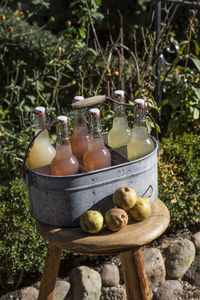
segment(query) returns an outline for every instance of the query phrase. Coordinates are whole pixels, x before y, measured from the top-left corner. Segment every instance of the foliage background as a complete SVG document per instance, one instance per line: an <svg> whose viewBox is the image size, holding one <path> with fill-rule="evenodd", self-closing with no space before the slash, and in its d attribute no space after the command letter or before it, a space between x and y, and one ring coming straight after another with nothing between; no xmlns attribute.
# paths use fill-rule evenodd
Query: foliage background
<svg viewBox="0 0 200 300"><path fill-rule="evenodd" d="M180 7L172 24L168 29L165 22L162 27L167 29L163 35L163 52L171 40L179 44L179 58L172 57L172 67L162 64L161 75L163 82L163 98L161 108L156 105L156 66L157 58L155 25L151 23L154 1L146 0L133 1L129 0L117 1L72 0L68 1L31 0L27 1L0 1L0 122L0 241L0 295L23 284L28 274L37 274L41 271L47 244L38 236L33 218L29 214L27 189L20 179L24 154L28 144L34 133L32 111L36 105L46 105L49 120L54 119L58 113L67 114L71 122L70 105L75 94L81 94L88 97L98 94L112 95L113 89L124 88L127 101L131 101L137 97L143 97L152 103L151 112L156 120L161 111L163 121L159 160L159 189L160 197L170 210L171 218L170 229L175 230L180 227L186 227L199 222L199 200L200 196L199 177L200 164L199 141L200 77L199 10ZM101 106L102 125L105 132L112 127L113 107L109 103ZM128 120L131 127L133 120L133 110L127 109ZM53 129L51 135L52 141L56 138ZM152 129L152 123L148 119L148 128ZM173 7L169 10L168 19L173 11Z"/></svg>

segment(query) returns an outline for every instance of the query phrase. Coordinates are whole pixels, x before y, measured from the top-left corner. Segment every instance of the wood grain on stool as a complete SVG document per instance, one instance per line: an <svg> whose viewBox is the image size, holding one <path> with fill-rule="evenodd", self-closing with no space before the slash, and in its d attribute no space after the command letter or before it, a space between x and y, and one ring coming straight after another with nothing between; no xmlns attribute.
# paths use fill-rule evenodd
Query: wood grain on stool
<svg viewBox="0 0 200 300"><path fill-rule="evenodd" d="M55 285L57 276L59 269L61 256L62 252L62 248L61 248L54 244L49 243L44 267L43 272L40 288L38 299L39 300L52 300L53 298Z"/></svg>
<svg viewBox="0 0 200 300"><path fill-rule="evenodd" d="M164 232L168 226L170 218L168 209L166 207L163 202L158 199L152 204L152 212L150 217L140 222L135 222L130 218L128 226L127 226L118 232L111 232L105 228L99 234L91 234L83 232L80 227L72 228L55 227L37 222L37 229L42 236L49 241L58 245L65 249L78 253L98 255L108 255L131 250L135 248L138 248L154 240Z"/></svg>
<svg viewBox="0 0 200 300"><path fill-rule="evenodd" d="M145 270L145 268L142 253L142 249L140 248L137 250L120 253L120 257L122 265L122 269L126 288L127 298L129 300L151 300L147 277Z"/></svg>

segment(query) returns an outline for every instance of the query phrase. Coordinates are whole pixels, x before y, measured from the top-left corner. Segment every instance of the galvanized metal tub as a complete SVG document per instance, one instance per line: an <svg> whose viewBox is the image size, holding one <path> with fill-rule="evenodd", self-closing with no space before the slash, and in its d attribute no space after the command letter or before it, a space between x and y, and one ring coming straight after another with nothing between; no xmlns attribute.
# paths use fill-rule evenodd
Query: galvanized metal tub
<svg viewBox="0 0 200 300"><path fill-rule="evenodd" d="M30 204L30 213L35 219L46 224L64 227L74 227L79 226L79 219L82 213L90 209L100 210L104 215L104 212L113 206L112 197L113 192L119 187L128 186L134 188L138 197L142 196L149 186L153 186L153 191L151 197L151 202L154 202L158 196L157 169L157 160L158 142L153 138L155 145L154 151L144 157L134 161L129 161L122 157L113 150L111 154L113 162L111 167L87 173L83 173L67 176L61 176L57 177L49 175L49 166L35 170L31 170L26 165L24 176L28 189Z"/></svg>

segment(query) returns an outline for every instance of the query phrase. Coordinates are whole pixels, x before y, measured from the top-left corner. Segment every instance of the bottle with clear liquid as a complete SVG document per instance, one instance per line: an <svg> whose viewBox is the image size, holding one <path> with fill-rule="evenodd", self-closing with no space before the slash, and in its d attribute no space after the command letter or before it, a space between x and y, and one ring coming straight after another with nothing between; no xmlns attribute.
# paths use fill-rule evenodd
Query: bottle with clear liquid
<svg viewBox="0 0 200 300"><path fill-rule="evenodd" d="M105 168L111 166L111 156L110 152L105 146L104 141L102 135L101 125L100 114L99 109L95 108L91 109L90 110L91 121L90 126L90 134L88 144L88 148L84 154L83 157L83 166L86 170L91 171L100 169Z"/></svg>
<svg viewBox="0 0 200 300"><path fill-rule="evenodd" d="M41 167L47 165L49 165L54 157L56 152L55 148L51 145L48 131L47 129L42 132L39 135L34 141L33 147L30 150L28 162L30 168L33 169ZM35 108L35 120L36 134L43 128L46 126L46 118L45 107L40 107L40 106Z"/></svg>
<svg viewBox="0 0 200 300"><path fill-rule="evenodd" d="M85 113L84 109L78 109L74 111L74 120L73 133L71 136L70 141L73 154L75 155L78 160L81 165L82 163L83 155L86 150L87 150L88 146L88 140L89 136L85 118ZM74 98L74 102L80 101L84 99L84 97L80 96L75 96Z"/></svg>
<svg viewBox="0 0 200 300"><path fill-rule="evenodd" d="M145 101L142 99L137 99L134 101L136 106L135 109L134 121L131 138L127 146L127 151L128 159L132 161L140 158L148 154L154 150L155 146L153 141L149 135L147 129L146 122Z"/></svg>
<svg viewBox="0 0 200 300"><path fill-rule="evenodd" d="M114 109L115 113L112 127L108 134L108 145L119 152L123 155L126 156L127 144L129 142L131 135L131 129L129 128L126 114L125 109L123 105L114 104ZM119 102L123 104L125 100L124 95L124 91L120 90L116 90L114 93L114 98Z"/></svg>
<svg viewBox="0 0 200 300"><path fill-rule="evenodd" d="M58 176L70 175L75 174L79 172L79 163L76 157L73 155L70 143L70 140L68 132L67 117L65 116L58 116L57 119L57 130L56 151L56 155L52 161L51 164L51 175Z"/></svg>

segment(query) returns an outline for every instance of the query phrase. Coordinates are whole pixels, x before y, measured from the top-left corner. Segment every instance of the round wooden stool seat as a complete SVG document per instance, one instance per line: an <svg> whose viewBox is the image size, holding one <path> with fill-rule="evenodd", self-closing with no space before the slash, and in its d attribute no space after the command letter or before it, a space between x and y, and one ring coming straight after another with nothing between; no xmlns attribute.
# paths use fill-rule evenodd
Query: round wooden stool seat
<svg viewBox="0 0 200 300"><path fill-rule="evenodd" d="M148 243L155 239L164 232L168 225L170 218L168 210L161 200L157 199L152 205L152 212L150 218L144 220L140 222L136 222L129 218L129 224L123 229L117 232L112 232L105 228L99 233L94 235L83 232L80 227L72 228L60 228L54 227L37 222L37 229L42 236L50 242L62 247L64 249L78 253L100 255L107 255L132 250Z"/></svg>
<svg viewBox="0 0 200 300"><path fill-rule="evenodd" d="M122 265L122 268L126 290L128 300L150 300L151 296L148 284L148 280L146 275L141 246L145 245L160 236L167 229L170 219L169 212L165 205L158 198L152 205L152 212L149 218L140 222L135 222L129 218L129 224L123 229L118 232L112 232L105 228L99 233L94 235L83 232L80 227L72 228L64 228L51 226L37 222L37 230L49 243L44 267L38 300L53 300L54 289L59 267L62 251L64 249L77 253L96 255L109 255L119 253Z"/></svg>

